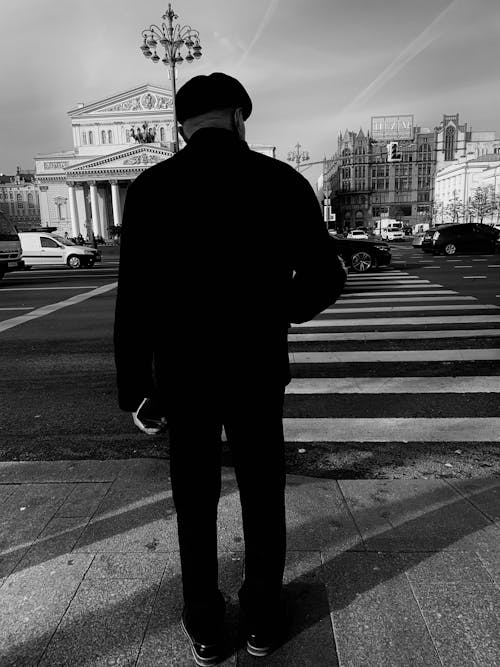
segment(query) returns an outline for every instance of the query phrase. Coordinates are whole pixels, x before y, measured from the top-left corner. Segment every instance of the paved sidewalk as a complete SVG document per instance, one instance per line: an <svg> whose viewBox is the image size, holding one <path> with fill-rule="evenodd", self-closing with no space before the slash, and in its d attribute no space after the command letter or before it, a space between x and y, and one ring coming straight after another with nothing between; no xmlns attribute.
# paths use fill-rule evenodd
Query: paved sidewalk
<svg viewBox="0 0 500 667"><path fill-rule="evenodd" d="M287 643L267 659L253 659L241 648L237 633L237 592L243 573L243 541L237 493L232 469L225 468L220 509L220 566L222 587L229 600L227 631L229 651L225 665L362 666L500 666L500 479L472 480L330 480L288 476L288 556L286 584L294 618ZM1 540L0 545L0 665L31 665L86 665L191 666L191 656L178 624L181 602L175 519L168 482L168 463L160 460L124 460L0 463Z"/></svg>

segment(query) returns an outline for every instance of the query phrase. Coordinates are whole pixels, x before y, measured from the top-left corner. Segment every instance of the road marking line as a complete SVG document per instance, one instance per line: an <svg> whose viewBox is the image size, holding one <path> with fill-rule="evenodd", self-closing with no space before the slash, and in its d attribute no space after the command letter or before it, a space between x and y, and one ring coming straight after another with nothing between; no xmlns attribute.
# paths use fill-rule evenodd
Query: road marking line
<svg viewBox="0 0 500 667"><path fill-rule="evenodd" d="M450 350L405 350L337 352L293 352L289 353L291 364L323 364L357 362L361 363L368 362L402 362L453 361L500 360L500 349L464 349Z"/></svg>
<svg viewBox="0 0 500 667"><path fill-rule="evenodd" d="M475 330L477 329L448 330L444 331L438 330L417 331L413 330L407 331L363 332L318 333L301 333L288 335L288 342L298 342L343 341L348 341L359 340L363 341L374 340L408 340L419 339L464 338L489 337L500 336L500 328Z"/></svg>
<svg viewBox="0 0 500 667"><path fill-rule="evenodd" d="M478 275L474 276L462 276L464 280L465 279L486 279L487 277L488 276L481 275Z"/></svg>
<svg viewBox="0 0 500 667"><path fill-rule="evenodd" d="M32 307L0 307L0 311L14 311L31 310L34 308Z"/></svg>
<svg viewBox="0 0 500 667"><path fill-rule="evenodd" d="M484 259L472 259L472 261L476 261L477 262L481 261L483 262L488 260Z"/></svg>
<svg viewBox="0 0 500 667"><path fill-rule="evenodd" d="M293 325L293 328L313 328L336 327L344 326L346 327L369 326L390 326L433 324L450 324L496 322L500 322L500 315L474 315L472 316L439 316L417 317L377 318L360 318L317 320L313 320Z"/></svg>
<svg viewBox="0 0 500 667"><path fill-rule="evenodd" d="M410 285L397 285L391 284L387 285L378 283L380 284L374 285L362 285L363 289L363 293L368 290L383 289L383 288L390 289L410 289ZM440 284L431 283L427 284L414 285L418 289L439 288L444 286ZM358 286L351 285L344 288L344 291L349 292L354 289L358 289Z"/></svg>
<svg viewBox="0 0 500 667"><path fill-rule="evenodd" d="M393 275L387 275L373 276L367 273L359 275L354 276L352 275L348 276L347 280L348 284L350 282L354 283L367 280L374 281L380 281L384 282L389 281L396 281L403 279L407 281L412 282L419 278L415 276L411 276L403 274Z"/></svg>
<svg viewBox="0 0 500 667"><path fill-rule="evenodd" d="M423 269L439 269L442 267L438 266L428 266L424 267L420 267Z"/></svg>
<svg viewBox="0 0 500 667"><path fill-rule="evenodd" d="M500 442L500 418L343 418L319 418L315 419L297 418L284 418L285 441L290 442L451 442Z"/></svg>
<svg viewBox="0 0 500 667"><path fill-rule="evenodd" d="M406 301L440 301L451 300L455 301L459 300L464 301L476 301L477 298L470 296L432 296L400 297L396 298L386 298L388 297L374 299L366 298L352 299L343 297L339 297L336 303L348 304L367 303L394 302L400 303Z"/></svg>
<svg viewBox="0 0 500 667"><path fill-rule="evenodd" d="M479 304L454 304L452 305L428 305L396 306L387 306L351 308L338 308L334 307L323 310L322 313L333 314L341 314L363 312L409 312L414 311L418 312L427 310L478 310L499 309L500 307L495 305ZM375 319L374 324L378 321Z"/></svg>
<svg viewBox="0 0 500 667"><path fill-rule="evenodd" d="M444 261L448 262L461 262L465 260L462 259L449 259Z"/></svg>
<svg viewBox="0 0 500 667"><path fill-rule="evenodd" d="M326 378L294 378L285 390L287 394L387 394L454 393L500 393L500 376L473 376L453 377L400 377L396 378L386 377Z"/></svg>
<svg viewBox="0 0 500 667"><path fill-rule="evenodd" d="M394 279L375 282L367 278L363 280L347 282L347 285L352 287L360 285L367 286L382 286L405 285L407 288L410 284L421 286L431 281L424 279L402 280L394 280Z"/></svg>
<svg viewBox="0 0 500 667"><path fill-rule="evenodd" d="M49 314L63 308L80 303L94 296L97 296L116 288L118 283L114 282L83 294L73 296L65 300L50 304L34 310L28 314L16 317L0 322L0 333L11 328Z"/></svg>
<svg viewBox="0 0 500 667"><path fill-rule="evenodd" d="M430 290L422 291L411 290L407 291L395 292L389 291L385 292L352 292L347 295L348 297L359 296L389 296L412 295L424 295L435 294L444 295L457 294L457 292L452 290ZM339 299L345 298L342 295Z"/></svg>
<svg viewBox="0 0 500 667"><path fill-rule="evenodd" d="M487 268L500 268L500 264L498 265L487 265Z"/></svg>
<svg viewBox="0 0 500 667"><path fill-rule="evenodd" d="M471 265L463 265L459 267L453 267L456 268L461 268L459 269L468 268L473 268L473 266Z"/></svg>
<svg viewBox="0 0 500 667"><path fill-rule="evenodd" d="M74 287L70 286L52 287L34 287L18 288L20 287L12 288L6 288L0 287L0 293L6 291L31 291L54 290L64 290L87 289L94 289L98 287L94 285L90 286L75 286Z"/></svg>

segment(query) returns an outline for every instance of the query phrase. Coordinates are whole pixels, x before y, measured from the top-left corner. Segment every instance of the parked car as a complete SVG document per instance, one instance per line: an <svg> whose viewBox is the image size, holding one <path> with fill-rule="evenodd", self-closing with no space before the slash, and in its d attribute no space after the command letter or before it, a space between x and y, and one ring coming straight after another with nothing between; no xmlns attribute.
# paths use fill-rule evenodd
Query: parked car
<svg viewBox="0 0 500 667"><path fill-rule="evenodd" d="M347 267L358 273L362 273L380 266L385 266L390 264L391 258L390 246L385 242L332 237L332 242L336 244L338 254L344 261Z"/></svg>
<svg viewBox="0 0 500 667"><path fill-rule="evenodd" d="M19 232L19 238L21 243L24 263L26 268L33 266L66 265L74 269L84 266L89 268L93 266L96 261L100 261L101 255L96 249L78 245L69 240L48 232Z"/></svg>
<svg viewBox="0 0 500 667"><path fill-rule="evenodd" d="M417 232L413 237L412 242L412 246L415 247L421 247L425 234L425 232Z"/></svg>
<svg viewBox="0 0 500 667"><path fill-rule="evenodd" d="M425 234L421 247L424 252L431 252L434 254L444 253L446 255L453 255L459 252L479 252L494 253L496 241L500 233L491 226L479 223L458 223L441 225L437 228L431 228Z"/></svg>
<svg viewBox="0 0 500 667"><path fill-rule="evenodd" d="M403 241L405 237L404 231L400 230L387 230L382 232L381 236L383 240L390 241Z"/></svg>
<svg viewBox="0 0 500 667"><path fill-rule="evenodd" d="M346 238L349 239L368 240L368 235L364 230L356 229L355 229L348 232Z"/></svg>
<svg viewBox="0 0 500 667"><path fill-rule="evenodd" d="M7 215L0 209L0 280L4 277L5 273L24 269L24 264L22 257L22 251L19 236L16 228Z"/></svg>

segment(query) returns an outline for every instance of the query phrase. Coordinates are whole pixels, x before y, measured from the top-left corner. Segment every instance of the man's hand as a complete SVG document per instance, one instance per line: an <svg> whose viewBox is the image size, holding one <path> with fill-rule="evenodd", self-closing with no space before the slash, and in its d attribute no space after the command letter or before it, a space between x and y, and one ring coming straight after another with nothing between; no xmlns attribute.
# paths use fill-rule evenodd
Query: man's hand
<svg viewBox="0 0 500 667"><path fill-rule="evenodd" d="M153 399L149 398L144 398L136 411L132 413L133 422L140 430L148 435L156 435L165 430L167 423L166 417L163 416L159 407Z"/></svg>

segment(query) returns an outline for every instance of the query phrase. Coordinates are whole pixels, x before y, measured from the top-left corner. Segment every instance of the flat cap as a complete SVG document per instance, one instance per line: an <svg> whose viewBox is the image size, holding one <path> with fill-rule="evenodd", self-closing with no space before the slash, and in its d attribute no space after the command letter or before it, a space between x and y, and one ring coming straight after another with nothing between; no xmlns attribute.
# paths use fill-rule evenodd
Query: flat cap
<svg viewBox="0 0 500 667"><path fill-rule="evenodd" d="M236 79L223 73L217 72L208 75L198 75L186 82L177 92L175 105L178 123L183 124L186 120L213 110L231 107L241 107L244 121L250 116L252 109L252 102L243 85Z"/></svg>

